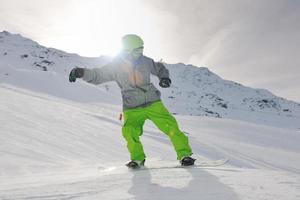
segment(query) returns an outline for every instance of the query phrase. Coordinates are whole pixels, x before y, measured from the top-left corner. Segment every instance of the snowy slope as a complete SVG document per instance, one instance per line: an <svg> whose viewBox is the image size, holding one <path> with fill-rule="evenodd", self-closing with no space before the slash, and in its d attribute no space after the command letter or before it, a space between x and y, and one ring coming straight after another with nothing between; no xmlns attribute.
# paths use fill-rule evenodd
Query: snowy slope
<svg viewBox="0 0 300 200"><path fill-rule="evenodd" d="M300 196L300 150L299 143L300 135L298 131L253 124L235 120L194 116L176 116L182 129L188 134L194 151L194 156L199 160L212 160L222 158L230 158L229 164L212 169L170 169L146 170L134 172L129 171L122 165L129 159L127 154L126 146L120 134L121 123L117 118L116 113L120 107L106 104L91 104L76 102L11 86L6 84L0 84L0 125L0 199L48 199L146 199L201 199L210 200L225 199L229 200L242 199L269 200L297 200ZM151 123L147 122L142 140L148 157L147 166L177 165L176 157L167 137L158 131Z"/></svg>
<svg viewBox="0 0 300 200"><path fill-rule="evenodd" d="M172 82L171 88L165 89L161 89L164 102L167 104L171 112L178 114L188 115L209 116L222 118L235 119L273 126L291 128L296 129L300 129L300 104L276 96L266 90L249 88L237 83L225 80L210 71L204 67L197 67L180 63L178 64L166 64L170 71ZM16 34L5 32L0 32L0 83L4 83L60 97L79 102L94 102L110 103L117 105L121 105L121 98L119 89L115 83L109 83L98 86L93 86L80 81L75 84L68 83L68 75L70 71L74 66L87 67L101 67L111 59L106 57L92 58L81 57L75 54L70 54L56 49L44 47L33 41ZM153 76L153 80L157 86L157 78Z"/></svg>
<svg viewBox="0 0 300 200"><path fill-rule="evenodd" d="M69 70L75 66L96 67L104 65L110 59L105 57L93 58L86 58L54 49L44 47L29 39L6 32L0 32L0 199L40 199L44 200L57 199L171 199L194 199L215 200L220 199L296 200L300 198L300 159L299 104L275 96L266 90L252 89L230 81L224 80L206 69L183 64L167 65L171 73L172 87L168 89L162 89L163 99L169 109L174 112L182 130L189 136L191 145L198 162L225 158L229 158L230 162L224 166L211 169L165 169L131 172L123 166L129 159L125 143L121 134L121 123L118 119L121 109L120 92L115 83L94 86L78 80L74 85L68 82ZM142 139L147 156L147 166L172 166L177 164L176 156L167 137L160 132L151 122L147 122ZM153 81L158 82L153 76Z"/></svg>

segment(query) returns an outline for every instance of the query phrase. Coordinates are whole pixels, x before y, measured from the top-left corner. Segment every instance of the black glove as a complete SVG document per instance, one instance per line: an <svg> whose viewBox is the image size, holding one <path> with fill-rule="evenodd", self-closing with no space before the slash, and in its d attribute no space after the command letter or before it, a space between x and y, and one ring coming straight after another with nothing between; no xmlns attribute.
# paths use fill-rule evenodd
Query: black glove
<svg viewBox="0 0 300 200"><path fill-rule="evenodd" d="M159 84L162 88L166 88L170 87L171 83L171 80L168 78L161 78Z"/></svg>
<svg viewBox="0 0 300 200"><path fill-rule="evenodd" d="M75 82L76 80L76 78L80 78L83 77L84 73L84 68L79 68L75 67L77 68L73 68L70 73L69 77L69 81L71 82Z"/></svg>

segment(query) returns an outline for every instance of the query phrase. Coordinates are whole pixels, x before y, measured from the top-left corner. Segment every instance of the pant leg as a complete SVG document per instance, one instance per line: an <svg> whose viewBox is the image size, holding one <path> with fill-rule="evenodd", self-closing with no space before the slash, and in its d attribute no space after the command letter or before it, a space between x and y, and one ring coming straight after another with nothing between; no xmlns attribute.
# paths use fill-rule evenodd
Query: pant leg
<svg viewBox="0 0 300 200"><path fill-rule="evenodd" d="M122 128L122 133L127 143L127 147L130 154L131 160L135 160L140 161L144 160L145 158L144 150L139 138L142 135L143 131L143 126L146 119L145 113L140 109L136 108L138 109L132 109L125 111L124 112L124 124Z"/></svg>
<svg viewBox="0 0 300 200"><path fill-rule="evenodd" d="M187 136L184 133L180 131L176 120L169 112L165 107L161 101L152 104L148 107L147 108L147 114L149 119L163 132L167 135L168 135L174 147L177 154L177 159L180 160L185 156L189 156L193 153L192 152Z"/></svg>

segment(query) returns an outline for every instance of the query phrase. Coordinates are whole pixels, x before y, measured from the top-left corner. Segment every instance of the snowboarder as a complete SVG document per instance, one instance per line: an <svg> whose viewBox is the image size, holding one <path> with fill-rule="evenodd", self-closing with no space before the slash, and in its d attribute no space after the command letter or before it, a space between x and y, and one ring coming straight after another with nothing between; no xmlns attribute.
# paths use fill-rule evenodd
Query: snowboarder
<svg viewBox="0 0 300 200"><path fill-rule="evenodd" d="M69 82L75 82L77 78L81 78L86 81L93 84L99 84L110 81L116 81L121 90L123 103L123 107L124 123L122 129L123 136L127 142L127 147L130 154L131 160L127 165L130 168L138 168L144 165L146 156L139 138L143 132L143 127L145 120L149 119L163 132L168 135L174 147L177 154L177 158L183 166L194 165L195 159L191 157L192 151L187 137L179 128L175 118L169 112L163 104L160 97L161 93L150 81L150 74L156 75L159 79L159 85L163 88L168 88L171 84L171 80L169 77L169 72L161 62L155 62L150 58L143 55L144 43L142 39L138 36L133 34L129 34L122 37L122 50L119 55L114 58L111 62L100 68L89 69L85 68L73 68L69 76Z"/></svg>

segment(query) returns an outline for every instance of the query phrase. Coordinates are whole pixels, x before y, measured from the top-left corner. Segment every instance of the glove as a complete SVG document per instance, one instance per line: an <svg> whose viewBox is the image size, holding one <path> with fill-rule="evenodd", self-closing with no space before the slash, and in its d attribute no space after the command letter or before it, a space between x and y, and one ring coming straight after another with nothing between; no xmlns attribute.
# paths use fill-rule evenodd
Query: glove
<svg viewBox="0 0 300 200"><path fill-rule="evenodd" d="M79 68L75 67L77 68L73 68L70 73L69 76L69 81L71 82L75 82L76 80L76 78L80 78L83 77L84 73L84 68Z"/></svg>
<svg viewBox="0 0 300 200"><path fill-rule="evenodd" d="M159 81L159 85L163 88L167 88L170 87L171 83L171 80L168 78L161 78L160 83Z"/></svg>

